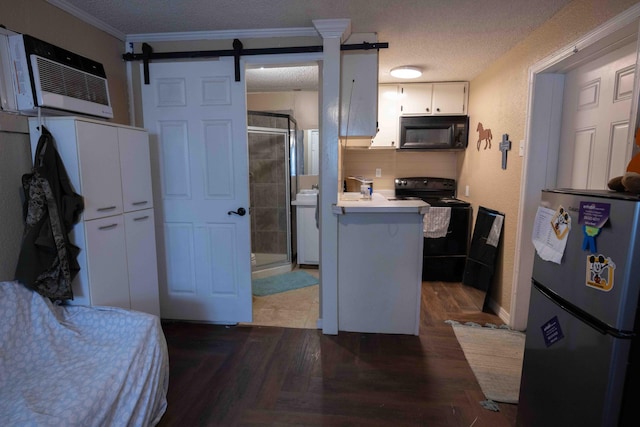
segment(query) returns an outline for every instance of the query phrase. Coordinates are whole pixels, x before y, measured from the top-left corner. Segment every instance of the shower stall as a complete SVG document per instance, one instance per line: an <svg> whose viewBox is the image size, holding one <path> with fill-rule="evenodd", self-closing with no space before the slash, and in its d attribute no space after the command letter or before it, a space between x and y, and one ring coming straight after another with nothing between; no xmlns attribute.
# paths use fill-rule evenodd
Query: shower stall
<svg viewBox="0 0 640 427"><path fill-rule="evenodd" d="M296 252L295 243L295 210L292 209L291 202L297 191L296 163L297 125L294 119L288 114L248 111L248 138L251 234L252 268L252 276L256 278L291 271Z"/></svg>

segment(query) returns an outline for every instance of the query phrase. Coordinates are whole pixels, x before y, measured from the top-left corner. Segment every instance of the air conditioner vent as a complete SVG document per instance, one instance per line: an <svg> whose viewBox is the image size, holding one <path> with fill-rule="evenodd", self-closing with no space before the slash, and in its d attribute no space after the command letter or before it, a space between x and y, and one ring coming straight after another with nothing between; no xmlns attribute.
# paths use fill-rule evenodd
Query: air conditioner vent
<svg viewBox="0 0 640 427"><path fill-rule="evenodd" d="M9 35L9 52L12 64L10 71L17 109L20 113L30 115L51 114L63 114L74 113L105 118L114 118L110 101L107 78L103 64L25 34Z"/></svg>
<svg viewBox="0 0 640 427"><path fill-rule="evenodd" d="M41 88L44 91L77 99L108 106L109 102L107 80L64 65L36 56L37 66L39 73Z"/></svg>

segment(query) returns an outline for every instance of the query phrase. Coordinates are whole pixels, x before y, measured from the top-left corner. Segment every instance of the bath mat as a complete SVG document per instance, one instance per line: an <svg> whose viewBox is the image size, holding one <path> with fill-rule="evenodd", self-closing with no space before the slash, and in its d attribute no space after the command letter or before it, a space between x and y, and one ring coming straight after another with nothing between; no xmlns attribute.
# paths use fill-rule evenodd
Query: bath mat
<svg viewBox="0 0 640 427"><path fill-rule="evenodd" d="M308 273L301 271L291 271L283 274L252 280L252 287L253 295L258 296L264 296L315 285L318 284L318 279Z"/></svg>
<svg viewBox="0 0 640 427"><path fill-rule="evenodd" d="M523 360L525 337L524 333L508 329L452 324L454 332L469 364L485 396L492 401L507 403L518 403L521 373Z"/></svg>

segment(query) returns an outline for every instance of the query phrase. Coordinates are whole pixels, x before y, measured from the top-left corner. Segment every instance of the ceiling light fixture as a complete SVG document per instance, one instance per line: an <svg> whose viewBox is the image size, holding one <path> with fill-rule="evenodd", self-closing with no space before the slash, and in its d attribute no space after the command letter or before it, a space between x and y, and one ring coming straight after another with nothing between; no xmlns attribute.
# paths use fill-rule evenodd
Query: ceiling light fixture
<svg viewBox="0 0 640 427"><path fill-rule="evenodd" d="M412 66L402 66L391 69L390 73L393 77L407 79L417 78L422 75L422 71L420 68Z"/></svg>

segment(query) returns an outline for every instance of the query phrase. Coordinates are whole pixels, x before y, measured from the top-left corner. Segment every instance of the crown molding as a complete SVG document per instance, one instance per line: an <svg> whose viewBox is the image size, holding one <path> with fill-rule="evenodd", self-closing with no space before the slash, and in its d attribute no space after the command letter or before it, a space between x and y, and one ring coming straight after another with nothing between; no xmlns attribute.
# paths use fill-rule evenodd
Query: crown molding
<svg viewBox="0 0 640 427"><path fill-rule="evenodd" d="M126 42L181 41L206 40L221 40L240 39L263 38L290 37L318 37L318 33L313 27L296 27L294 28L257 29L235 30L199 31L191 32L178 32L152 33L130 34L126 36Z"/></svg>
<svg viewBox="0 0 640 427"><path fill-rule="evenodd" d="M315 28L320 35L324 38L340 38L342 44L351 34L351 20L347 18L343 19L320 19L312 21Z"/></svg>
<svg viewBox="0 0 640 427"><path fill-rule="evenodd" d="M208 31L155 33L126 34L89 14L64 0L44 0L47 2L63 10L81 20L125 42L177 41L208 40L223 40L239 38L243 38L247 39L254 38L299 37L318 37L318 31L312 27L305 27L262 29L230 30Z"/></svg>
<svg viewBox="0 0 640 427"><path fill-rule="evenodd" d="M126 34L89 14L64 0L45 0L50 4L63 10L81 20L111 35L120 40L124 41L126 38Z"/></svg>

